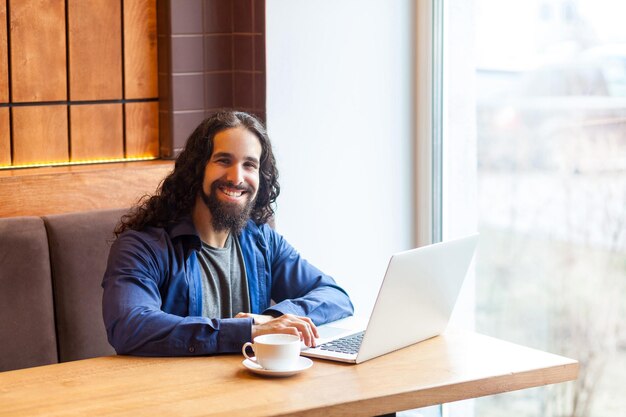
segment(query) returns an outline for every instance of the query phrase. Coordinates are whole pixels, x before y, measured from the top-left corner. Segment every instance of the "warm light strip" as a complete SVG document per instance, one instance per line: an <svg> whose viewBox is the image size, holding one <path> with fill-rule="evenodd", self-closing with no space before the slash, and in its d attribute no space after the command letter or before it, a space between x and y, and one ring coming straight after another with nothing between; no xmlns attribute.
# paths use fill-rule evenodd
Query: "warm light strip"
<svg viewBox="0 0 626 417"><path fill-rule="evenodd" d="M159 158L150 156L150 157L117 158L107 159L96 159L80 161L68 162L52 162L44 163L24 164L18 165L0 166L0 170L30 168L46 167L69 166L81 165L94 164L111 163L120 162L134 162L139 161L154 160Z"/></svg>

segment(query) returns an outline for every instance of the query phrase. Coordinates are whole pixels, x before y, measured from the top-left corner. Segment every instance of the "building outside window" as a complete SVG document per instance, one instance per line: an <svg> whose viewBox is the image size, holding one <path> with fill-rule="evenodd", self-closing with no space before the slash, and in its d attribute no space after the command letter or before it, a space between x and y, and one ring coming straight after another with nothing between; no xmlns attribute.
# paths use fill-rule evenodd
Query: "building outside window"
<svg viewBox="0 0 626 417"><path fill-rule="evenodd" d="M626 3L604 0L474 0L471 6L461 0L451 0L446 7L445 76L444 157L444 237L453 235L463 221L472 223L472 205L466 211L450 206L475 199L481 243L475 266L475 331L577 359L581 365L578 381L477 399L473 402L474 416L595 416L622 415L626 407L623 391L626 384L626 198L626 27L623 23ZM471 149L475 140L474 175L466 175L461 153Z"/></svg>

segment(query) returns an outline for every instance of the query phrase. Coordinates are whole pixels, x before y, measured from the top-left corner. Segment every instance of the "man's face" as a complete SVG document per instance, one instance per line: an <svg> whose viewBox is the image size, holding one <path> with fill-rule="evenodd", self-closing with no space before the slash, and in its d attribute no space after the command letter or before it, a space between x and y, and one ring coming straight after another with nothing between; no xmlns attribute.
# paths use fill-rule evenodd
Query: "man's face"
<svg viewBox="0 0 626 417"><path fill-rule="evenodd" d="M202 190L202 199L210 211L212 218L213 227L218 231L230 230L237 233L243 228L250 215L259 186L259 172L262 149L259 139L254 134L243 127L235 127L220 132L215 135L212 154L205 168Z"/></svg>

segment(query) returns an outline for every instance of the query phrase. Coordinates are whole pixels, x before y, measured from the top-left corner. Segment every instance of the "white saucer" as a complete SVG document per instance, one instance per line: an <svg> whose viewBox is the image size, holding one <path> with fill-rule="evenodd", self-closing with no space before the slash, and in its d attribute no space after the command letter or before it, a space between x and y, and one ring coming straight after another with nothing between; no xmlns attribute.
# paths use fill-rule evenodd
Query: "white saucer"
<svg viewBox="0 0 626 417"><path fill-rule="evenodd" d="M299 357L297 365L294 369L283 371L268 370L263 368L259 365L249 359L245 359L242 363L247 369L255 373L266 376L281 377L290 376L296 374L305 370L309 368L313 365L313 361L308 358L304 357Z"/></svg>

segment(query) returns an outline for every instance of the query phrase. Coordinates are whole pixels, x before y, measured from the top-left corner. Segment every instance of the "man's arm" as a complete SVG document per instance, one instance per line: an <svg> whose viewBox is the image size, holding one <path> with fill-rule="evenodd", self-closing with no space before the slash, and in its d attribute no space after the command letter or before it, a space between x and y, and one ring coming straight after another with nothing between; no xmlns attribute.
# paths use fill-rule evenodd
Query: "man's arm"
<svg viewBox="0 0 626 417"><path fill-rule="evenodd" d="M171 356L202 355L227 352L238 352L244 342L251 340L252 318L210 319L202 317L185 317L179 312L172 314L161 310L163 303L159 289L159 285L163 280L173 278L169 276L168 251L167 244L162 240L149 241L134 233L128 233L121 236L112 246L107 267L103 281L103 316L109 341L119 354L130 354L146 356ZM186 305L181 306L181 310L188 311L188 299ZM185 304L185 297L181 297L181 303Z"/></svg>

